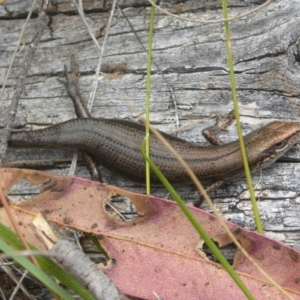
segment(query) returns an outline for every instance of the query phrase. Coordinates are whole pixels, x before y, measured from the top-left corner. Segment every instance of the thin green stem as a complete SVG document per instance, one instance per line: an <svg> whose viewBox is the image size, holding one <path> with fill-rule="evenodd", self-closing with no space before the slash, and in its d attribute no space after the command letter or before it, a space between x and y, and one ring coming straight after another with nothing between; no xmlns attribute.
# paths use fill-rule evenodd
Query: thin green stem
<svg viewBox="0 0 300 300"><path fill-rule="evenodd" d="M72 290L79 296L83 299L90 300L96 300L85 287L75 278L65 270L59 266L51 259L47 257L43 256L35 256L38 263L44 271L53 276L65 286ZM15 249L14 251L7 254L11 254L19 250L24 250L23 246L20 241L17 235L9 229L0 223L0 240L8 244ZM29 244L30 249L37 252L36 248ZM56 290L53 291L58 294Z"/></svg>
<svg viewBox="0 0 300 300"><path fill-rule="evenodd" d="M230 26L228 21L223 23L225 27L226 45L228 58L228 62L230 73L231 86L235 117L240 146L246 177L248 187L250 194L253 210L257 228L258 233L263 233L263 228L261 223L260 216L255 195L251 177L251 173L249 167L243 136L241 126L239 114L237 97L233 61L231 44L230 37ZM228 17L227 4L227 0L222 0L223 12L223 16L226 20Z"/></svg>
<svg viewBox="0 0 300 300"><path fill-rule="evenodd" d="M67 299L70 300L74 299L70 294L61 287L50 277L44 272L38 268L31 262L26 258L19 256L21 257L14 256L13 259L21 266L34 276L47 287L52 291L63 299ZM0 238L0 250L5 253L8 254L13 253L14 249L12 248L2 240Z"/></svg>
<svg viewBox="0 0 300 300"><path fill-rule="evenodd" d="M155 7L153 6L152 5L151 10L149 29L148 43L147 60L147 69L146 90L146 133L145 131L146 139L146 155L149 159L150 153L150 136L149 132L150 132L149 126L150 122L150 101L151 81L151 77L152 55L152 43L153 39L154 23ZM148 161L146 161L146 194L150 196L150 167ZM155 3L156 1L157 0L152 1Z"/></svg>
<svg viewBox="0 0 300 300"><path fill-rule="evenodd" d="M157 167L147 156L145 152L145 140L142 144L141 150L142 154L149 164L151 168L157 176L181 209L192 225L213 253L224 268L247 297L249 299L255 299L251 293L226 259L213 241L186 205L169 182L160 171Z"/></svg>

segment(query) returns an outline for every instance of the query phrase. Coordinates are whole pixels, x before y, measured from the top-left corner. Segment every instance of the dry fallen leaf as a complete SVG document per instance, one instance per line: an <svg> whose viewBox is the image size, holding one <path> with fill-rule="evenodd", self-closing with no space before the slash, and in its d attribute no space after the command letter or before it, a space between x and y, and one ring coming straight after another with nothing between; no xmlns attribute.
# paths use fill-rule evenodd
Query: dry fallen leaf
<svg viewBox="0 0 300 300"><path fill-rule="evenodd" d="M36 213L41 211L50 220L60 226L66 226L98 236L101 243L117 263L106 272L119 289L126 294L153 300L157 295L164 299L243 299L243 294L219 264L207 260L201 250L202 242L194 229L174 202L129 192L113 186L103 185L80 178L57 176L38 171L14 169L0 169L1 186L7 194L12 186L24 179L34 184L41 184L41 193L32 199L11 207L27 240L41 249L45 249L42 243L35 235L30 224ZM254 232L248 231L230 222L226 222L229 228L254 260L280 285L295 299L300 299L300 283L299 252L281 243ZM256 299L284 299L280 292L262 278L264 277L237 251L233 266ZM117 195L129 198L135 206L138 216L135 220L128 222L117 220L116 215L108 213L105 209L105 201ZM222 246L232 242L213 215L199 209L191 207L192 211L210 236ZM4 211L0 209L0 221L9 227L10 223Z"/></svg>

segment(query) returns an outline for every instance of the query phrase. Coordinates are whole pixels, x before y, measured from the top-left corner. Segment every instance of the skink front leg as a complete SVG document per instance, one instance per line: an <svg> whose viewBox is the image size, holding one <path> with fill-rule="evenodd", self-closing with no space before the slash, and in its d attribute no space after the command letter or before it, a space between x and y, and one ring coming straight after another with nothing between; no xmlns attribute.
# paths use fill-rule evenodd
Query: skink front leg
<svg viewBox="0 0 300 300"><path fill-rule="evenodd" d="M233 110L225 116L223 117L217 117L217 121L216 121L215 125L205 128L202 132L203 135L206 139L208 141L213 145L215 146L219 146L223 144L223 143L215 134L221 131L226 129L227 127L231 125L234 120L234 112Z"/></svg>
<svg viewBox="0 0 300 300"><path fill-rule="evenodd" d="M224 117L217 117L217 121L216 121L215 125L209 127L204 129L202 132L203 135L206 139L208 141L213 145L215 146L219 146L223 144L223 143L215 134L222 130L224 130L229 126L231 125L234 119L234 112L233 110ZM219 188L224 182L225 181L216 181L211 184L205 188L206 191L208 195L212 194L215 190ZM199 194L199 198L195 200L193 204L196 207L201 207L201 206L203 202L203 196Z"/></svg>

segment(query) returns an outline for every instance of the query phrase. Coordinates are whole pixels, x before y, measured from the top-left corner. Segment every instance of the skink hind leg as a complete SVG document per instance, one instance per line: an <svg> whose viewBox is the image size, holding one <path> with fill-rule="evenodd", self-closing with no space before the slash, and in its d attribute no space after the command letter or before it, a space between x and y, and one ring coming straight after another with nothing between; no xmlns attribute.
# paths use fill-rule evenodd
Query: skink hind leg
<svg viewBox="0 0 300 300"><path fill-rule="evenodd" d="M215 134L222 130L224 130L230 125L231 125L234 119L234 112L233 110L224 117L217 117L217 121L216 121L215 125L209 127L204 129L202 132L203 135L206 139L208 141L213 145L218 146L223 144L223 143Z"/></svg>
<svg viewBox="0 0 300 300"><path fill-rule="evenodd" d="M69 95L70 96L72 101L78 118L92 118L92 116L89 111L84 100L81 95L78 88L78 80L80 76L79 70L74 58L74 55L72 55L71 58L70 68L70 72L68 72L67 67L68 66L64 66L64 71L66 78L66 82L60 81L62 82L66 85Z"/></svg>
<svg viewBox="0 0 300 300"><path fill-rule="evenodd" d="M71 67L69 73L66 66L64 66L64 70L67 82L59 81L66 85L69 95L71 98L78 118L90 118L92 117L79 91L78 86L78 79L80 75L77 65L75 61L74 55L71 56ZM92 180L95 181L103 182L102 176L97 162L95 158L87 152L81 150L83 160L89 171Z"/></svg>
<svg viewBox="0 0 300 300"><path fill-rule="evenodd" d="M209 195L212 193L221 186L224 182L225 181L219 180L221 181L217 181L211 184L205 188L206 193ZM200 208L204 200L203 195L202 196L199 192L198 199L195 200L193 204L194 206Z"/></svg>
<svg viewBox="0 0 300 300"><path fill-rule="evenodd" d="M93 181L97 181L101 183L103 183L102 175L100 170L96 159L87 152L81 150L82 158L90 174L91 178Z"/></svg>

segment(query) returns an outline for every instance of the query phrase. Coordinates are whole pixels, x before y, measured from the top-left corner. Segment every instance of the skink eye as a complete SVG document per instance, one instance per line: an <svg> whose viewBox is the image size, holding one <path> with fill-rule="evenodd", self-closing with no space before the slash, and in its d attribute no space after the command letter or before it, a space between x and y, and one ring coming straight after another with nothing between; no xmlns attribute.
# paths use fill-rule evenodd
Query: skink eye
<svg viewBox="0 0 300 300"><path fill-rule="evenodd" d="M285 147L287 144L287 140L284 140L280 141L281 142L275 144L274 147L277 149L281 149L285 148Z"/></svg>

